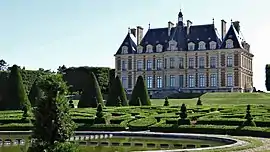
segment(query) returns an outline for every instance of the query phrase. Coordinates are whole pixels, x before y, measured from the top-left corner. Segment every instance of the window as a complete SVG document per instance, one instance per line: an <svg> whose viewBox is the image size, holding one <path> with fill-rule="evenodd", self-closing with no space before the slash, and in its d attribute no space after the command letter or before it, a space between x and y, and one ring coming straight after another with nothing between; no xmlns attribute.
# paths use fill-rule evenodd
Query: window
<svg viewBox="0 0 270 152"><path fill-rule="evenodd" d="M211 74L210 77L210 86L212 87L216 87L217 85L217 75L215 74Z"/></svg>
<svg viewBox="0 0 270 152"><path fill-rule="evenodd" d="M179 75L179 86L180 88L184 87L184 76L183 75Z"/></svg>
<svg viewBox="0 0 270 152"><path fill-rule="evenodd" d="M170 87L175 87L175 76L174 75L170 75Z"/></svg>
<svg viewBox="0 0 270 152"><path fill-rule="evenodd" d="M167 67L167 59L165 57L164 61L165 59L164 64L164 69L168 68Z"/></svg>
<svg viewBox="0 0 270 152"><path fill-rule="evenodd" d="M160 44L159 43L156 47L156 51L158 52L162 52L163 48L164 47Z"/></svg>
<svg viewBox="0 0 270 152"><path fill-rule="evenodd" d="M157 59L157 70L161 70L162 68L162 59Z"/></svg>
<svg viewBox="0 0 270 152"><path fill-rule="evenodd" d="M152 88L153 82L153 77L151 76L147 76L147 88Z"/></svg>
<svg viewBox="0 0 270 152"><path fill-rule="evenodd" d="M195 84L194 75L189 75L188 84L189 87L191 88L195 86Z"/></svg>
<svg viewBox="0 0 270 152"><path fill-rule="evenodd" d="M227 56L227 67L232 67L233 65L233 58L230 54L230 56Z"/></svg>
<svg viewBox="0 0 270 152"><path fill-rule="evenodd" d="M143 68L143 61L141 60L137 60L137 71L141 71Z"/></svg>
<svg viewBox="0 0 270 152"><path fill-rule="evenodd" d="M203 74L199 74L199 87L205 87L205 75Z"/></svg>
<svg viewBox="0 0 270 152"><path fill-rule="evenodd" d="M205 42L201 41L200 40L198 50L205 50L206 49L206 45Z"/></svg>
<svg viewBox="0 0 270 152"><path fill-rule="evenodd" d="M117 67L116 65L117 70L121 70L121 60L119 59L118 58L116 62L118 63L116 63Z"/></svg>
<svg viewBox="0 0 270 152"><path fill-rule="evenodd" d="M147 70L151 70L152 68L152 60L147 60Z"/></svg>
<svg viewBox="0 0 270 152"><path fill-rule="evenodd" d="M189 58L189 68L194 68L194 58Z"/></svg>
<svg viewBox="0 0 270 152"><path fill-rule="evenodd" d="M170 58L170 68L174 68L174 58L172 58L174 57Z"/></svg>
<svg viewBox="0 0 270 152"><path fill-rule="evenodd" d="M122 62L122 71L126 71L127 69L127 63L124 59Z"/></svg>
<svg viewBox="0 0 270 152"><path fill-rule="evenodd" d="M128 62L128 70L132 70L132 58L129 57Z"/></svg>
<svg viewBox="0 0 270 152"><path fill-rule="evenodd" d="M228 87L232 87L233 85L233 78L232 74L227 74L227 85Z"/></svg>
<svg viewBox="0 0 270 152"><path fill-rule="evenodd" d="M233 45L233 41L231 39L227 39L229 40L226 40L226 46L224 46L228 49L230 49L234 47Z"/></svg>
<svg viewBox="0 0 270 152"><path fill-rule="evenodd" d="M127 77L122 77L122 84L125 89L129 87L128 86Z"/></svg>
<svg viewBox="0 0 270 152"><path fill-rule="evenodd" d="M126 46L122 46L122 54L128 54L128 47Z"/></svg>
<svg viewBox="0 0 270 152"><path fill-rule="evenodd" d="M147 44L146 51L148 53L152 53L153 51L153 46L149 44L148 46Z"/></svg>
<svg viewBox="0 0 270 152"><path fill-rule="evenodd" d="M212 50L216 49L216 42L215 41L211 41L209 44L210 46L210 50Z"/></svg>
<svg viewBox="0 0 270 152"><path fill-rule="evenodd" d="M157 76L157 88L162 88L162 77L161 76Z"/></svg>
<svg viewBox="0 0 270 152"><path fill-rule="evenodd" d="M143 53L143 47L142 46L138 46L137 49L139 54Z"/></svg>
<svg viewBox="0 0 270 152"><path fill-rule="evenodd" d="M216 60L216 57L210 57L210 68L216 68L216 62L217 64Z"/></svg>
<svg viewBox="0 0 270 152"><path fill-rule="evenodd" d="M177 50L177 42L173 40L169 41L169 46L168 50L174 51Z"/></svg>
<svg viewBox="0 0 270 152"><path fill-rule="evenodd" d="M205 63L204 62L204 57L199 57L199 68L204 68Z"/></svg>
<svg viewBox="0 0 270 152"><path fill-rule="evenodd" d="M132 75L128 75L128 88L132 88Z"/></svg>
<svg viewBox="0 0 270 152"><path fill-rule="evenodd" d="M195 44L193 42L189 42L188 45L188 50L191 51L195 49Z"/></svg>
<svg viewBox="0 0 270 152"><path fill-rule="evenodd" d="M182 69L184 68L184 60L181 56L179 59L179 68Z"/></svg>

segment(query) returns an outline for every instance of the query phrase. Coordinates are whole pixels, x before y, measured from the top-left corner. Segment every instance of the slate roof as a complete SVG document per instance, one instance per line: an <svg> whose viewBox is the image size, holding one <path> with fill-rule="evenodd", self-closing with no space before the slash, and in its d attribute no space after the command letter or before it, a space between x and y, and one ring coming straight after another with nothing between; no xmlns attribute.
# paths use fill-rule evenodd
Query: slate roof
<svg viewBox="0 0 270 152"><path fill-rule="evenodd" d="M206 49L208 50L210 49L209 42L214 41L218 43L216 49L224 49L226 45L226 39L232 39L234 44L234 48L243 48L241 44L242 44L243 40L232 23L230 27L222 42L216 28L214 24L196 25L191 25L189 34L187 34L187 26L182 24L178 23L179 24L171 28L170 32L170 36L168 36L168 27L160 28L148 29L146 33L140 43L141 46L143 46L143 53L145 53L147 44L153 45L153 52L156 52L156 46L160 43L163 47L163 52L167 50L168 46L168 42L173 39L177 42L177 46L179 51L188 51L188 42L192 42L196 45L194 50L198 50L199 42L203 40L206 44ZM121 45L118 50L116 54L121 54L121 49L124 45L128 46L128 54L137 54L136 40L132 40L131 36L134 36L128 33L126 37Z"/></svg>

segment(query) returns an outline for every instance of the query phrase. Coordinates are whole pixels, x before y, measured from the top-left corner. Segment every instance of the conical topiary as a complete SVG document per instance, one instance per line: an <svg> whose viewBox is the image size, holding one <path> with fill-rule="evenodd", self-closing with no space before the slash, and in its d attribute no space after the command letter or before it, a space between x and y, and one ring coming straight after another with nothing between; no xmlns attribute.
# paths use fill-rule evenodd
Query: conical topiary
<svg viewBox="0 0 270 152"><path fill-rule="evenodd" d="M98 82L93 72L92 71L89 75L89 81L85 87L81 96L80 100L78 104L78 108L96 107L97 107L98 104L102 105L100 106L104 106L103 98L101 92Z"/></svg>
<svg viewBox="0 0 270 152"><path fill-rule="evenodd" d="M28 98L32 106L32 107L36 106L37 102L42 97L42 93L41 89L37 86L37 81L39 80L36 80L33 84L28 95Z"/></svg>
<svg viewBox="0 0 270 152"><path fill-rule="evenodd" d="M95 124L105 124L106 122L105 118L102 116L104 116L103 111L102 105L100 104L98 104L97 108L96 117L94 121Z"/></svg>
<svg viewBox="0 0 270 152"><path fill-rule="evenodd" d="M169 104L168 97L166 97L164 102L164 106L169 106Z"/></svg>
<svg viewBox="0 0 270 152"><path fill-rule="evenodd" d="M110 88L107 103L106 101L106 106L117 106L119 105L118 100L119 96L122 103L120 104L123 106L127 106L128 104L127 100L126 93L122 85L120 78L117 75L116 78L113 80L112 85Z"/></svg>
<svg viewBox="0 0 270 152"><path fill-rule="evenodd" d="M27 111L30 112L30 110L31 106L26 93L22 80L19 67L16 65L14 65L11 67L11 71L8 80L7 92L7 96L4 99L4 107L2 107L3 109L10 110L22 110L27 107Z"/></svg>
<svg viewBox="0 0 270 152"><path fill-rule="evenodd" d="M185 104L182 104L180 112L180 119L178 121L178 125L190 125L190 121L191 120L187 119L187 109Z"/></svg>
<svg viewBox="0 0 270 152"><path fill-rule="evenodd" d="M250 111L251 107L250 109L250 105L247 105L246 113L245 117L246 121L244 121L243 126L256 126L255 121L254 123L253 118Z"/></svg>
<svg viewBox="0 0 270 152"><path fill-rule="evenodd" d="M200 96L197 101L197 105L199 106L202 105L202 100L201 102Z"/></svg>
<svg viewBox="0 0 270 152"><path fill-rule="evenodd" d="M148 91L145 85L144 80L142 76L138 76L136 84L132 92L131 99L129 102L129 105L135 106L139 106L137 100L139 98L140 98L141 104L144 105L150 106L151 105L150 98L149 99Z"/></svg>

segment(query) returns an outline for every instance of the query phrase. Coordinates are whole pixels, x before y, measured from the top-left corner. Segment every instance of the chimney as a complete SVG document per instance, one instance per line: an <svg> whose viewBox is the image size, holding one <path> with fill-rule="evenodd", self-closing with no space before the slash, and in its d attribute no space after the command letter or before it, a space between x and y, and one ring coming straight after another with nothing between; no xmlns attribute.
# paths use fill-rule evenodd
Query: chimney
<svg viewBox="0 0 270 152"><path fill-rule="evenodd" d="M187 36L190 32L190 28L192 24L193 23L189 20L187 20Z"/></svg>
<svg viewBox="0 0 270 152"><path fill-rule="evenodd" d="M240 22L239 21L235 21L234 20L233 25L238 33L240 32Z"/></svg>
<svg viewBox="0 0 270 152"><path fill-rule="evenodd" d="M174 25L170 20L168 23L168 36L170 36L171 32L171 30Z"/></svg>
<svg viewBox="0 0 270 152"><path fill-rule="evenodd" d="M136 37L136 28L132 28L131 30L131 34L135 36L133 37Z"/></svg>
<svg viewBox="0 0 270 152"><path fill-rule="evenodd" d="M139 45L143 37L143 28L141 26L137 26L137 45Z"/></svg>
<svg viewBox="0 0 270 152"><path fill-rule="evenodd" d="M221 20L221 39L223 40L226 34L226 21L225 20Z"/></svg>

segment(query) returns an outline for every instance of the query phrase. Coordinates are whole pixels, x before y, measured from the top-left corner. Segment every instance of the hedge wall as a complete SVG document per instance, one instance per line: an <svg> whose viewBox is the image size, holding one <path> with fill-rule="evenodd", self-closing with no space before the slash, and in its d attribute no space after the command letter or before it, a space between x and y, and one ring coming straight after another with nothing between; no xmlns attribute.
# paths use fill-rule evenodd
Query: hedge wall
<svg viewBox="0 0 270 152"><path fill-rule="evenodd" d="M267 91L270 91L270 64L267 64L265 68L266 77L265 84Z"/></svg>

